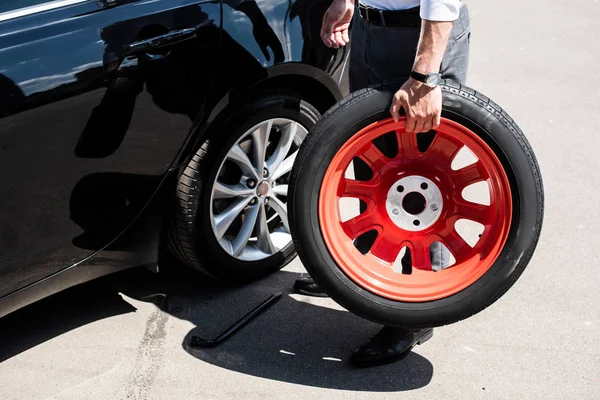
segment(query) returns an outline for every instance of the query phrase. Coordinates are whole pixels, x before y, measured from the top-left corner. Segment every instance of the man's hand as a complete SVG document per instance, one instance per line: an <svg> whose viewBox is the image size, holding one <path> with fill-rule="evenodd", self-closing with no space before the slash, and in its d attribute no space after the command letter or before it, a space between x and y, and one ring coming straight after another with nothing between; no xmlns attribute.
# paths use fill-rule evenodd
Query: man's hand
<svg viewBox="0 0 600 400"><path fill-rule="evenodd" d="M345 46L349 41L348 31L354 12L354 4L353 0L334 0L324 15L321 30L321 37L325 45L329 47L338 48L341 46Z"/></svg>
<svg viewBox="0 0 600 400"><path fill-rule="evenodd" d="M406 132L428 132L429 130L438 128L440 124L442 101L441 87L431 88L411 78L395 93L390 109L394 121L398 122L400 108L404 108L406 115Z"/></svg>
<svg viewBox="0 0 600 400"><path fill-rule="evenodd" d="M395 94L390 108L390 112L395 121L398 122L400 108L404 109L407 117L406 128L407 132L425 132L438 127L440 123L442 103L442 93L439 87L431 88L411 78ZM418 47L413 69L423 74L439 71L453 24L451 21L435 21L423 20Z"/></svg>

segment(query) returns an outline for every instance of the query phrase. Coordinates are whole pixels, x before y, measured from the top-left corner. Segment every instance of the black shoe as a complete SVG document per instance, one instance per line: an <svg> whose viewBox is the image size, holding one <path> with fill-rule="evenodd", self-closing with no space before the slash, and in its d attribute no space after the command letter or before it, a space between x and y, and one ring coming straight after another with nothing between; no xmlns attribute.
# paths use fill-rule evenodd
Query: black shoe
<svg viewBox="0 0 600 400"><path fill-rule="evenodd" d="M294 291L299 294L316 297L329 297L316 283L312 278L308 277L309 278L304 278L296 280L294 287Z"/></svg>
<svg viewBox="0 0 600 400"><path fill-rule="evenodd" d="M433 329L426 329L411 331L386 326L369 341L356 351L355 351L350 359L351 363L357 366L366 367L381 365L397 361L402 359L407 356L415 345L424 343L433 336Z"/></svg>

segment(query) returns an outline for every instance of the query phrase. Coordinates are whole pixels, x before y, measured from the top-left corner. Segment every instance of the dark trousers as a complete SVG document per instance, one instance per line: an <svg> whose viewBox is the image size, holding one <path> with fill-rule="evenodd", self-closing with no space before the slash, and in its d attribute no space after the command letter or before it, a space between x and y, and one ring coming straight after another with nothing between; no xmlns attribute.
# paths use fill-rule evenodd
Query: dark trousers
<svg viewBox="0 0 600 400"><path fill-rule="evenodd" d="M355 91L383 81L409 76L416 54L420 32L420 28L387 26L386 27L365 21L356 10L351 35L351 49L349 69L350 90ZM451 79L461 84L465 84L468 70L470 37L470 20L467 6L462 6L459 18L454 23L442 63L440 71L444 79Z"/></svg>
<svg viewBox="0 0 600 400"><path fill-rule="evenodd" d="M351 36L351 49L349 69L350 90L355 91L386 80L408 77L412 68L416 54L420 33L420 28L411 27L385 26L364 20L356 9ZM443 78L453 80L461 84L465 84L468 70L470 39L470 22L468 9L465 4L461 9L459 17L454 23L440 69ZM430 253L432 268L437 271L450 265L450 254L444 246L437 242L430 245ZM356 180L366 180L370 178L371 172L365 164L354 163L354 169ZM404 265L412 263L408 250L402 261ZM359 243L364 237L360 237L356 244L358 248L365 247ZM365 211L363 202L361 202L361 212ZM417 9L413 10L418 13Z"/></svg>

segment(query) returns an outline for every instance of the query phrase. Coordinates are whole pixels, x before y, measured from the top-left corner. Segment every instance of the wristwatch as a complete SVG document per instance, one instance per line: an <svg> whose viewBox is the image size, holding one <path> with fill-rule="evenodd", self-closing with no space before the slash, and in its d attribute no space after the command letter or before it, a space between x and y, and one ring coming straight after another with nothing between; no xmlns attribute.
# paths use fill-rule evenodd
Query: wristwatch
<svg viewBox="0 0 600 400"><path fill-rule="evenodd" d="M412 70L410 76L412 78L418 81L423 83L427 86L433 88L437 87L441 82L442 78L440 73L433 72L428 74L423 74Z"/></svg>

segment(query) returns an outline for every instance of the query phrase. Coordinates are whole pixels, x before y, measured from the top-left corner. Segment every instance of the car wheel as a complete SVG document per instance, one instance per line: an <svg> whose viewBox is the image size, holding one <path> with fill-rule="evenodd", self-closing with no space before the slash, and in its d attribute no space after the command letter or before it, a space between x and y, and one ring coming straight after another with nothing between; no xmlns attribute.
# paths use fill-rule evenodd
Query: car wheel
<svg viewBox="0 0 600 400"><path fill-rule="evenodd" d="M259 278L280 269L296 256L289 228L287 210L289 175L300 146L308 132L320 117L319 111L294 93L276 92L257 96L233 108L231 114L222 119L219 126L209 132L205 141L182 172L178 183L174 213L169 236L169 247L177 257L190 266L214 278L232 281L244 281Z"/></svg>
<svg viewBox="0 0 600 400"><path fill-rule="evenodd" d="M402 82L356 92L332 108L317 124L302 147L293 170L290 185L290 218L296 248L303 263L316 282L344 307L360 316L385 325L413 328L440 326L464 319L486 308L503 295L516 281L529 263L541 232L544 196L540 171L531 147L513 120L491 100L469 88L448 81L442 85L443 97L442 124L434 131L420 134L406 133L403 117L397 124L390 118L388 109L394 93ZM446 247L451 255L448 265L434 270L431 258L433 246ZM370 172L360 178L353 176L360 167ZM355 200L355 205L343 205L345 200Z"/></svg>

